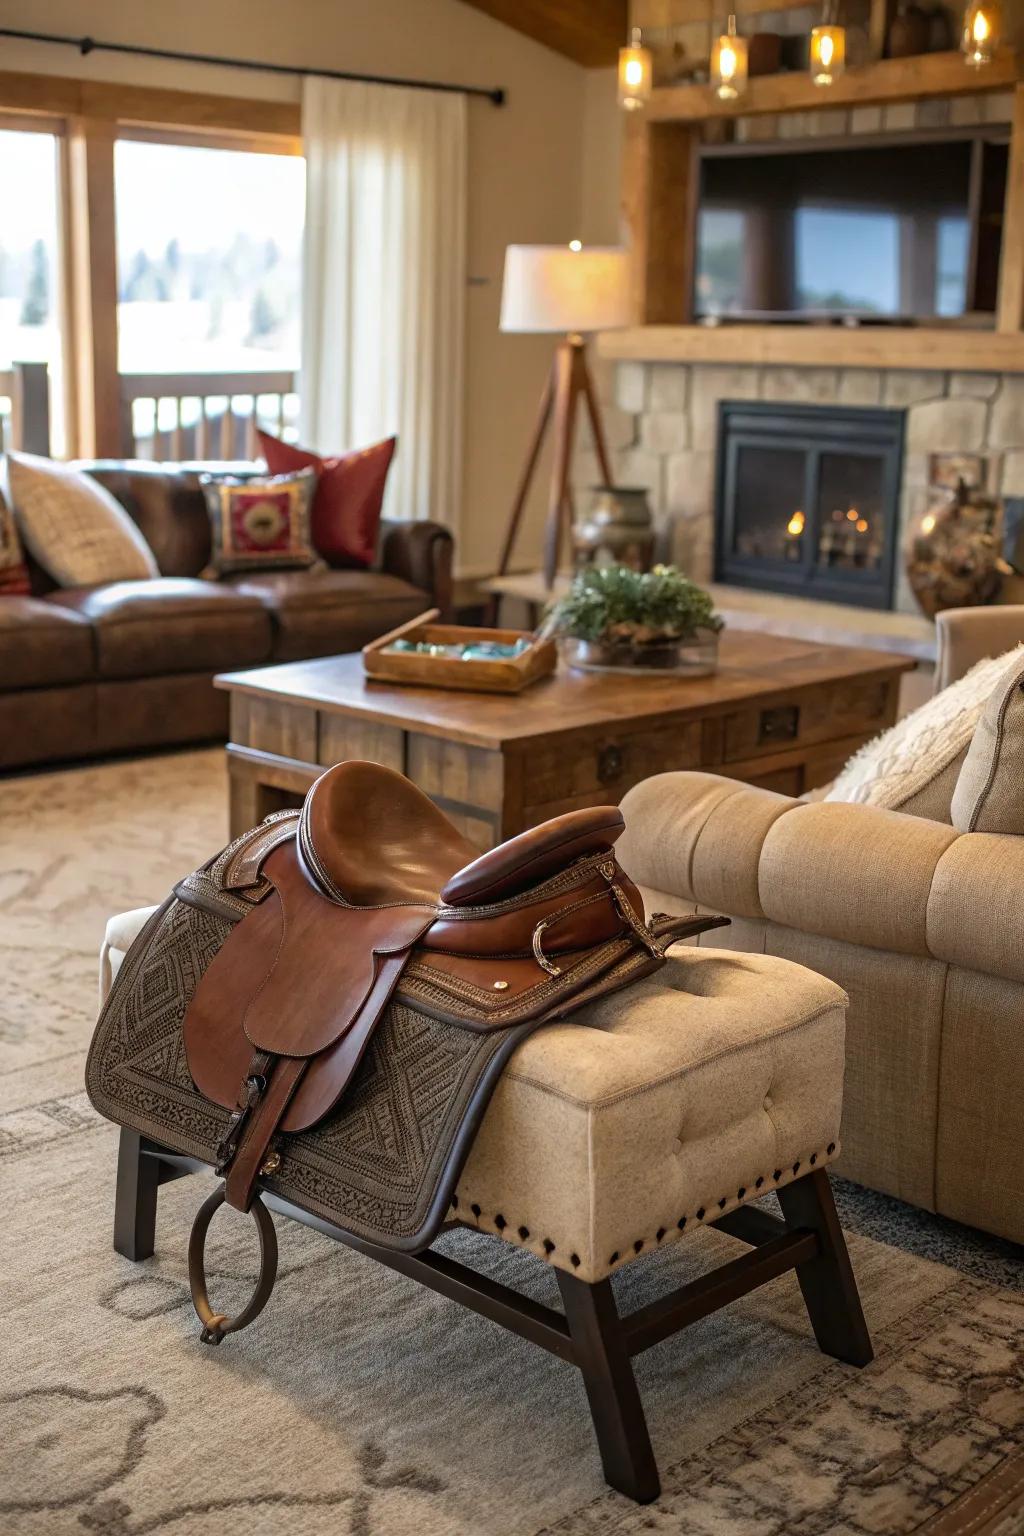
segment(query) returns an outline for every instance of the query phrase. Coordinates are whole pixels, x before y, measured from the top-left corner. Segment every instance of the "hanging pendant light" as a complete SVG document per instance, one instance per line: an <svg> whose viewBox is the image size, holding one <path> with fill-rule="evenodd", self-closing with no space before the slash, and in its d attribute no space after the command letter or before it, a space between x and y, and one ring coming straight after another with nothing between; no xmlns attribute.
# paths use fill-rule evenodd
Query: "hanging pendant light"
<svg viewBox="0 0 1024 1536"><path fill-rule="evenodd" d="M965 12L961 46L966 62L972 66L979 67L989 64L1002 41L1003 29L1002 7L999 0L972 0Z"/></svg>
<svg viewBox="0 0 1024 1536"><path fill-rule="evenodd" d="M837 21L835 0L825 0L822 23L812 29L810 36L809 65L812 82L819 86L828 86L845 71L846 55L846 29Z"/></svg>
<svg viewBox="0 0 1024 1536"><path fill-rule="evenodd" d="M719 98L725 100L735 99L745 89L748 71L748 40L737 36L735 14L729 14L726 31L716 39L712 48L710 65L711 81Z"/></svg>
<svg viewBox="0 0 1024 1536"><path fill-rule="evenodd" d="M628 111L635 111L643 108L651 96L653 71L651 51L642 46L640 27L633 27L629 46L619 50L618 76L618 97L620 107Z"/></svg>

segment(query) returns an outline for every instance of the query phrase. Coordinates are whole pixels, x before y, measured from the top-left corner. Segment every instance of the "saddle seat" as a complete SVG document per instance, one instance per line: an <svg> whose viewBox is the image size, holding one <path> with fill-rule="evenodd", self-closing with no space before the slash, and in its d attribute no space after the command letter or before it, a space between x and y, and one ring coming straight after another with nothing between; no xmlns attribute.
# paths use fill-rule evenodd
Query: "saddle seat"
<svg viewBox="0 0 1024 1536"><path fill-rule="evenodd" d="M349 907L376 907L415 904L462 906L500 902L543 880L567 864L596 852L610 851L623 826L621 812L607 805L568 813L520 834L482 856L424 792L395 770L370 762L350 761L335 766L312 786L305 799L299 827L298 846L304 869L312 884L328 899Z"/></svg>

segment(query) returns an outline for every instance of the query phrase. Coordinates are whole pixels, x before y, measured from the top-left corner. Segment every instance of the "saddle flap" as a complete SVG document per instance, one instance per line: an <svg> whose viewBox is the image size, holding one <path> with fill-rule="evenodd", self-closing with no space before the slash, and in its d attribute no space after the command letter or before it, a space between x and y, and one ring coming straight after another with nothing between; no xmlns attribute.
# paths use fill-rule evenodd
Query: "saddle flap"
<svg viewBox="0 0 1024 1536"><path fill-rule="evenodd" d="M579 859L601 851L610 851L624 827L623 815L615 806L602 806L575 811L552 819L505 842L469 863L450 878L441 893L442 901L451 906L490 904L515 895Z"/></svg>
<svg viewBox="0 0 1024 1536"><path fill-rule="evenodd" d="M252 971L257 982L242 1013L243 1032L254 1047L278 1055L309 1057L318 1055L342 1035L358 1015L374 983L377 957L407 952L434 919L435 909L427 905L385 908L342 908L324 899L303 874L291 845L276 850L263 866L280 899L282 923L278 947Z"/></svg>
<svg viewBox="0 0 1024 1536"><path fill-rule="evenodd" d="M190 1002L183 1025L188 1069L198 1089L214 1102L233 1108L253 1049L290 1057L313 1057L330 1048L356 1021L373 991L381 957L404 955L432 922L436 909L418 905L380 910L341 908L324 899L309 883L298 864L293 842L272 851L263 868L273 887L268 897L239 922L203 975Z"/></svg>

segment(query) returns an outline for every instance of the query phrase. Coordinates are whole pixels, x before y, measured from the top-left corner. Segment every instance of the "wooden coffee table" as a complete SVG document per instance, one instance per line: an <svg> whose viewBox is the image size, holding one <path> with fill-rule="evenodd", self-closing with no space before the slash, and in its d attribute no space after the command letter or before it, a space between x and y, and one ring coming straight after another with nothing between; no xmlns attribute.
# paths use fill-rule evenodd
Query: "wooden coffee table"
<svg viewBox="0 0 1024 1536"><path fill-rule="evenodd" d="M564 669L515 697L396 686L366 681L358 653L224 674L215 683L231 693L229 764L231 834L241 833L275 810L296 804L324 767L348 758L370 759L406 773L482 850L565 810L618 801L630 787L656 772L700 768L795 795L830 779L856 748L896 720L900 676L916 664L907 657L730 630L722 636L720 670L712 677L691 680L582 673Z"/></svg>

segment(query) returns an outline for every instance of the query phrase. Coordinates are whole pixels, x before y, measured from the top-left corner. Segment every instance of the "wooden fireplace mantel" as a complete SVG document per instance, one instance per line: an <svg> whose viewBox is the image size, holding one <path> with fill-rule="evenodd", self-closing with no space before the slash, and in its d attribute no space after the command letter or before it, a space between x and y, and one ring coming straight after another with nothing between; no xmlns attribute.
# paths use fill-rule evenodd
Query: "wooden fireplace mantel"
<svg viewBox="0 0 1024 1536"><path fill-rule="evenodd" d="M603 333L598 339L598 354L611 360L699 364L906 369L969 372L1024 373L1024 332L943 328L874 326L735 324L717 326L654 324Z"/></svg>
<svg viewBox="0 0 1024 1536"><path fill-rule="evenodd" d="M1024 55L1004 47L986 67L973 70L957 51L890 60L880 57L891 13L890 0L872 0L870 33L874 57L821 89L803 71L753 78L739 99L723 103L706 83L656 87L645 111L623 115L621 205L623 236L631 251L632 307L636 326L601 338L601 354L616 359L961 370L1024 372ZM693 326L692 296L701 143L712 120L890 104L996 91L1013 91L1010 155L1002 239L1002 260L995 330L972 331L955 328L839 328L751 325L715 329ZM667 27L696 19L694 0L630 0L633 25ZM743 16L762 9L761 0L739 0L734 8ZM779 0L784 9L794 0Z"/></svg>

